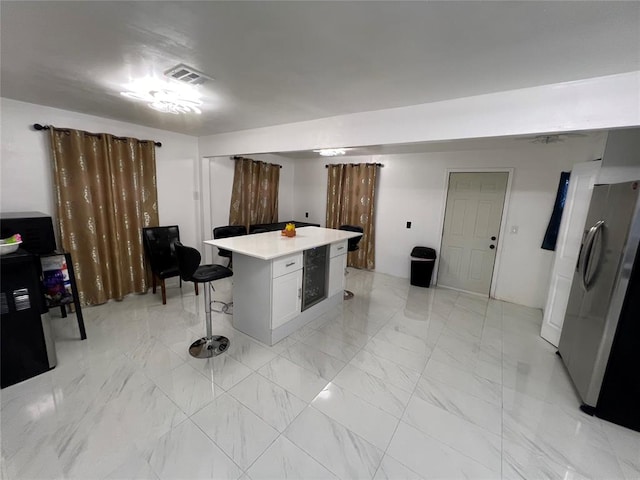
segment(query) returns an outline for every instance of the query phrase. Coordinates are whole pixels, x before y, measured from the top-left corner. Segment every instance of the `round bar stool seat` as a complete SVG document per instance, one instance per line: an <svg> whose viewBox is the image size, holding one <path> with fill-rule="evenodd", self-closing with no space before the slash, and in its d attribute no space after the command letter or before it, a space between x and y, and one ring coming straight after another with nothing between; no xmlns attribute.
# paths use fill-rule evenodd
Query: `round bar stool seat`
<svg viewBox="0 0 640 480"><path fill-rule="evenodd" d="M211 301L211 291L216 291L211 282L233 276L233 271L221 265L213 264L199 265L201 256L197 249L185 246L177 242L175 246L181 278L186 281L191 281L197 283L207 283L209 288L205 287L204 297L205 307L205 314L206 336L195 341L189 348L189 353L196 358L208 358L219 355L228 349L230 342L227 337L212 334L211 303L222 303L222 310L216 312L221 313L225 311L228 304L218 301Z"/></svg>
<svg viewBox="0 0 640 480"><path fill-rule="evenodd" d="M192 278L194 282L202 283L209 282L232 276L233 272L228 268L218 264L206 264L204 265L200 265L194 273Z"/></svg>
<svg viewBox="0 0 640 480"><path fill-rule="evenodd" d="M213 231L213 239L229 238L231 237L247 235L247 228L242 225L231 225L227 226L214 227ZM229 259L228 268L232 268L232 262L233 256L231 251L222 248L218 248L218 255Z"/></svg>

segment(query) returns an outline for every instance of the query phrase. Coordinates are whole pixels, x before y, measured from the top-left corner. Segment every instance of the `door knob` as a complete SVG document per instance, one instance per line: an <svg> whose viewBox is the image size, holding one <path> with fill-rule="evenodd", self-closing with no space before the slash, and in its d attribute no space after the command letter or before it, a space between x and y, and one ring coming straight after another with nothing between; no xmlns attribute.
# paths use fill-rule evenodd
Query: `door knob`
<svg viewBox="0 0 640 480"><path fill-rule="evenodd" d="M494 249L495 247L496 246L492 244L491 246L490 244L490 249Z"/></svg>
<svg viewBox="0 0 640 480"><path fill-rule="evenodd" d="M493 235L491 238L492 241L495 241L496 239L495 235L494 237Z"/></svg>

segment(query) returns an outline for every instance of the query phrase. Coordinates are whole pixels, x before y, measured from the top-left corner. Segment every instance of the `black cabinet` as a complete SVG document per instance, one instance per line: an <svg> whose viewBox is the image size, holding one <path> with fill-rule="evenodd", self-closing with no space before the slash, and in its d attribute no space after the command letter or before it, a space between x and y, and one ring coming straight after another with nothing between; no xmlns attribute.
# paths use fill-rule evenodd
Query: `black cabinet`
<svg viewBox="0 0 640 480"><path fill-rule="evenodd" d="M47 371L56 365L55 348L49 322L48 309L44 301L40 279L40 261L38 256L20 249L15 253L0 256L0 359L1 363L0 380L2 388L9 386Z"/></svg>
<svg viewBox="0 0 640 480"><path fill-rule="evenodd" d="M63 317L67 317L67 306L73 303L79 328L81 340L87 338L78 292L75 280L74 269L70 253L56 250L56 244L52 219L49 215L39 212L0 212L0 238L5 238L19 233L22 237L21 252L38 255L43 259L49 257L64 257L68 272L71 291L71 296L58 299L48 298L48 308L59 307Z"/></svg>
<svg viewBox="0 0 640 480"><path fill-rule="evenodd" d="M0 238L6 238L16 234L21 234L23 242L21 246L25 250L31 253L40 254L46 254L52 252L56 249L56 244L52 220L50 216L40 212L2 212L0 215Z"/></svg>

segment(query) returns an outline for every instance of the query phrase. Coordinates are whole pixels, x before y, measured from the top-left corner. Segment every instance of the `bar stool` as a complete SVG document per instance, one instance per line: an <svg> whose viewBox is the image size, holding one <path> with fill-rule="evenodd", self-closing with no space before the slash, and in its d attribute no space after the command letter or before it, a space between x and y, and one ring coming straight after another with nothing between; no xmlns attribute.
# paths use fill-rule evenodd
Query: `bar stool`
<svg viewBox="0 0 640 480"><path fill-rule="evenodd" d="M231 237L247 235L247 228L242 225L231 225L227 226L214 227L213 231L213 239L229 238ZM232 268L232 252L228 250L218 247L218 255L229 259L228 268Z"/></svg>
<svg viewBox="0 0 640 480"><path fill-rule="evenodd" d="M221 303L224 307L215 313L223 313L228 305L224 302L211 300L211 291L215 291L211 282L232 276L233 272L228 268L221 265L213 264L200 265L201 255L197 249L182 245L179 241L175 246L175 251L178 262L178 267L182 280L197 283L207 283L209 288L205 286L204 291L206 336L194 342L189 348L189 353L196 358L208 358L219 355L228 349L230 342L227 337L212 334L211 303Z"/></svg>
<svg viewBox="0 0 640 480"><path fill-rule="evenodd" d="M348 252L355 251L359 249L359 243L363 235L362 235L348 239ZM342 225L337 229L341 230L355 232L363 234L363 227L359 226L351 225ZM344 298L345 300L353 298L354 294L350 291L345 289L344 292ZM345 269L345 275L347 273Z"/></svg>

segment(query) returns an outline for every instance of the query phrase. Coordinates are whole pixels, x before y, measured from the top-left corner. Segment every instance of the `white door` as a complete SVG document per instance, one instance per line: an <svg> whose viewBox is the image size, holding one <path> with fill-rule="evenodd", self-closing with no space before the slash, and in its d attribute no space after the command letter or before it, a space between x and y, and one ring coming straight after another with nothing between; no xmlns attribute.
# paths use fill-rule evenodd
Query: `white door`
<svg viewBox="0 0 640 480"><path fill-rule="evenodd" d="M272 295L272 324L271 328L275 329L290 320L296 317L301 312L302 284L302 280L303 270L297 270L297 271L272 279L273 290Z"/></svg>
<svg viewBox="0 0 640 480"><path fill-rule="evenodd" d="M577 263L584 228L594 184L600 171L601 161L578 163L572 169L556 245L555 256L541 330L541 337L557 347L559 341L572 283L574 273Z"/></svg>
<svg viewBox="0 0 640 480"><path fill-rule="evenodd" d="M464 291L489 295L501 222L508 177L508 172L476 172L462 173L450 172L438 277L438 285Z"/></svg>

